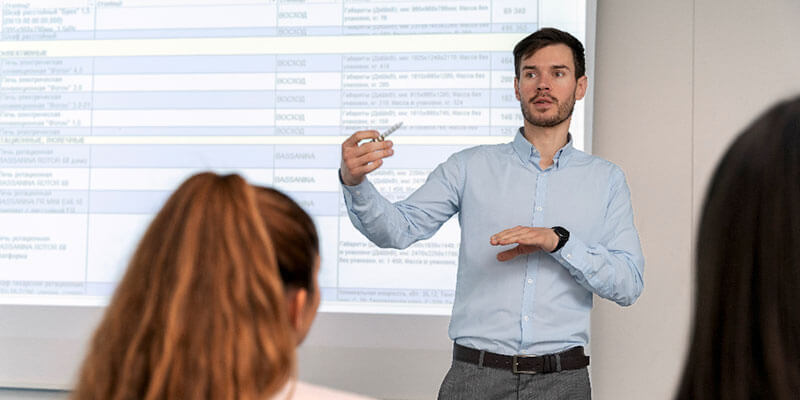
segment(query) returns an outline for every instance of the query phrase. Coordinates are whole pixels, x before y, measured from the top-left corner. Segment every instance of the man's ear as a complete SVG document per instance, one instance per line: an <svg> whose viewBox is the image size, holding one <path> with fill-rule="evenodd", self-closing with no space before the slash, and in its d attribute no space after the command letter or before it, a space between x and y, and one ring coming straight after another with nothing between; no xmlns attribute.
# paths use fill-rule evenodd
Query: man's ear
<svg viewBox="0 0 800 400"><path fill-rule="evenodd" d="M584 75L578 79L576 88L575 97L576 100L580 100L583 99L586 93L588 86L588 79L586 75Z"/></svg>
<svg viewBox="0 0 800 400"><path fill-rule="evenodd" d="M521 97L519 91L519 79L520 78L516 77L514 79L514 89L516 98L519 102L521 99Z"/></svg>
<svg viewBox="0 0 800 400"><path fill-rule="evenodd" d="M304 314L306 311L308 299L308 290L301 288L292 288L287 296L289 311L289 321L295 332L299 332L301 330L304 319Z"/></svg>

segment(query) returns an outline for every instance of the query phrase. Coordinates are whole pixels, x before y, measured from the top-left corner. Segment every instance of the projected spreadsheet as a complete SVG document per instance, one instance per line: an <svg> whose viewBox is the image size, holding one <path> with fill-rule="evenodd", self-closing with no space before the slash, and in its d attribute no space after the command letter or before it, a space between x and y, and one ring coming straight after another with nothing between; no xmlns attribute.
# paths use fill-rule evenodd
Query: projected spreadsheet
<svg viewBox="0 0 800 400"><path fill-rule="evenodd" d="M384 129L400 121L404 126L392 136L397 154L369 178L390 201L403 199L424 181L430 171L454 152L475 144L508 142L523 121L513 91L513 44L540 26L541 5L534 1L236 1L5 1L2 5L0 85L0 303L101 304L107 301L145 227L172 191L183 180L198 171L238 172L254 184L273 186L288 193L313 216L321 238L323 310L447 313L453 300L459 240L457 221L451 218L434 237L402 250L378 249L352 227L345 210L337 176L341 141L358 129ZM577 107L572 126L582 123L582 113Z"/></svg>

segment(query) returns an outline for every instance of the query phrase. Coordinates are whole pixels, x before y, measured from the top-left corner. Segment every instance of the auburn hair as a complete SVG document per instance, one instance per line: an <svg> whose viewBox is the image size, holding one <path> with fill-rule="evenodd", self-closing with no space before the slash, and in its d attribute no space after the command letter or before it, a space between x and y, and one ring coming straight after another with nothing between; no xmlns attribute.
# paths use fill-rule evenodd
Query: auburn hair
<svg viewBox="0 0 800 400"><path fill-rule="evenodd" d="M286 290L291 286L314 290L313 270L318 251L318 239L312 220L294 201L276 190L251 186L240 176L203 173L189 178L171 196L152 222L141 240L93 338L73 394L73 399L244 399L264 399L280 390L295 372L295 337L288 318Z"/></svg>

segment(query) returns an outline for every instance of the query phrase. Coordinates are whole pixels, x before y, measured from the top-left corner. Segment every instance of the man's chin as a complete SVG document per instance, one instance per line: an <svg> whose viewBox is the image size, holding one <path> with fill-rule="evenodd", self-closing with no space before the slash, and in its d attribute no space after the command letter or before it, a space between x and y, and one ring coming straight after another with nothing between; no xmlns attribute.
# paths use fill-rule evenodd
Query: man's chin
<svg viewBox="0 0 800 400"><path fill-rule="evenodd" d="M565 121L559 120L558 116L547 118L537 118L535 117L528 120L528 122L535 126L547 128L556 126Z"/></svg>
<svg viewBox="0 0 800 400"><path fill-rule="evenodd" d="M573 112L569 112L563 119L562 116L563 114L556 113L556 115L551 116L547 116L542 113L523 113L524 119L529 123L534 126L544 128L549 128L561 125L569 120Z"/></svg>
<svg viewBox="0 0 800 400"><path fill-rule="evenodd" d="M561 118L563 114L561 114L559 108L555 107L542 112L538 111L535 109L527 108L522 108L523 118L530 124L536 127L545 128L549 128L557 126L569 120L573 112L569 112L565 118ZM555 115L548 115L553 114Z"/></svg>

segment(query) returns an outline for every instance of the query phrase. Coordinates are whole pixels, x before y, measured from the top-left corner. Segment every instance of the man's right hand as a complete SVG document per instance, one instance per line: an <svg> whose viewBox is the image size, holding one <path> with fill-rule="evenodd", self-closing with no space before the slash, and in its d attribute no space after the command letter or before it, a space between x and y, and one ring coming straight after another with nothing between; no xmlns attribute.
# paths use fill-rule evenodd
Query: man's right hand
<svg viewBox="0 0 800 400"><path fill-rule="evenodd" d="M343 142L342 147L341 178L345 185L351 186L356 185L362 182L367 174L373 171L381 166L383 158L391 156L393 153L392 147L393 143L388 140L380 142L367 142L359 145L359 142L366 139L377 139L379 136L379 132L374 130L356 132Z"/></svg>

